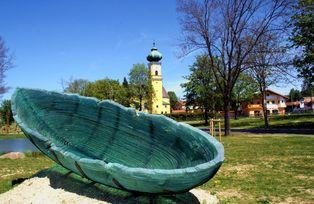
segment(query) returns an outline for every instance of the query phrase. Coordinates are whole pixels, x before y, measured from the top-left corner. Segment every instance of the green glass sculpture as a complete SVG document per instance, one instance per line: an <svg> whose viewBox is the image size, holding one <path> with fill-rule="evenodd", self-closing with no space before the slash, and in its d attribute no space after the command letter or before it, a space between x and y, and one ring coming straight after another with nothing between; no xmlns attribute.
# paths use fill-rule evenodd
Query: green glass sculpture
<svg viewBox="0 0 314 204"><path fill-rule="evenodd" d="M224 152L223 147L215 138L200 130L183 123L179 123L162 115L153 115L142 112L137 112L131 108L127 108L109 100L101 101L94 98L84 97L73 94L65 94L33 89L17 88L12 97L12 109L14 118L25 134L35 146L45 154L64 167L91 180L107 185L132 192L155 193L174 193L183 192L202 184L212 178L218 170L224 160Z"/></svg>

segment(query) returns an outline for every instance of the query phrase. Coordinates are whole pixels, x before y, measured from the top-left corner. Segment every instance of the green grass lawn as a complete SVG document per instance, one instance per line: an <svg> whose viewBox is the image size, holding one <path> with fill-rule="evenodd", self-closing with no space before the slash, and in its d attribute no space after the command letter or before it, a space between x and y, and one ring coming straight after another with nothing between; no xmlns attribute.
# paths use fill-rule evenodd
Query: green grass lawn
<svg viewBox="0 0 314 204"><path fill-rule="evenodd" d="M258 135L243 136L238 136L223 138L222 142L225 148L225 161L218 173L213 179L202 186L201 188L217 194L218 198L225 203L254 203L258 202L263 203L271 203L285 202L302 203L300 202L310 203L314 203L314 137L299 136L265 135L262 136Z"/></svg>
<svg viewBox="0 0 314 204"><path fill-rule="evenodd" d="M221 168L213 179L200 187L218 196L222 203L266 203L271 202L276 203L280 202L307 203L314 203L314 137L298 135L254 135L241 135L237 136L223 137L222 142L225 148L225 161ZM12 188L11 181L17 178L23 178L28 177L45 168L51 167L53 162L40 154L28 154L25 159L13 160L5 159L0 161L0 194Z"/></svg>
<svg viewBox="0 0 314 204"><path fill-rule="evenodd" d="M297 115L293 115L275 116L270 117L270 128L304 128L308 129L310 128L314 129L314 114L301 114ZM264 126L264 122L263 118L245 117L241 117L236 120L232 118L230 121L231 125L231 128L263 128ZM200 120L202 121L187 121L188 124L199 127L207 127L209 126L204 126L204 121ZM223 119L222 121L222 128L223 126Z"/></svg>
<svg viewBox="0 0 314 204"><path fill-rule="evenodd" d="M23 159L12 160L10 159L0 159L0 193L7 191L12 188L11 181L18 178L27 178L31 176L40 170L51 167L54 163L53 161L47 158L47 157L40 153L27 153L25 158Z"/></svg>
<svg viewBox="0 0 314 204"><path fill-rule="evenodd" d="M3 139L11 139L22 138L26 138L24 134L0 134L0 140Z"/></svg>
<svg viewBox="0 0 314 204"><path fill-rule="evenodd" d="M294 115L274 116L270 117L270 128L314 128L314 115L312 114L306 114L302 115ZM232 119L231 118L231 123L232 127L251 128L260 128L264 127L264 120L261 118L239 118L238 120Z"/></svg>

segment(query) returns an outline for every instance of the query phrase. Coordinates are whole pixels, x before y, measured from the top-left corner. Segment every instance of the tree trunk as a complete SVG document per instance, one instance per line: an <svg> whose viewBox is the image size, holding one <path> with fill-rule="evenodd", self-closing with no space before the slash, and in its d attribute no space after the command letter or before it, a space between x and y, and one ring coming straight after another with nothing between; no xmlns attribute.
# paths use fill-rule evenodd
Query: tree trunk
<svg viewBox="0 0 314 204"><path fill-rule="evenodd" d="M230 134L230 101L228 97L225 97L224 102L224 132L225 136L231 135Z"/></svg>
<svg viewBox="0 0 314 204"><path fill-rule="evenodd" d="M269 121L267 109L266 98L266 91L264 88L262 91L262 107L263 111L264 123L265 128L269 128Z"/></svg>
<svg viewBox="0 0 314 204"><path fill-rule="evenodd" d="M235 104L234 113L234 119L237 120L238 118L238 106L239 105Z"/></svg>
<svg viewBox="0 0 314 204"><path fill-rule="evenodd" d="M204 113L205 125L208 125L208 120L209 118L208 114L209 110L210 109L206 108L204 109Z"/></svg>
<svg viewBox="0 0 314 204"><path fill-rule="evenodd" d="M140 106L139 111L142 111L142 97L139 98Z"/></svg>

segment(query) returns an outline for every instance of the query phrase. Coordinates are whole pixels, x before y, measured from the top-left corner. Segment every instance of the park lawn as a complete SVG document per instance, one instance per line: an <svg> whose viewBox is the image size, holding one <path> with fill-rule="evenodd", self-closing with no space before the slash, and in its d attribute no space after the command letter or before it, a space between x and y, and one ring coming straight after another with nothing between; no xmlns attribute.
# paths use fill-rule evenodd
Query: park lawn
<svg viewBox="0 0 314 204"><path fill-rule="evenodd" d="M297 115L293 115L275 116L270 117L270 128L276 128L281 129L290 128L294 128L299 129L297 128L313 129L314 127L314 114L301 114ZM263 128L264 126L264 122L263 118L247 117L241 117L237 119L235 119L231 118L230 120L231 128ZM198 120L200 121L186 121L188 124L202 128L209 127L204 125L204 121L202 120ZM223 118L222 120L222 128L223 126Z"/></svg>
<svg viewBox="0 0 314 204"><path fill-rule="evenodd" d="M270 117L270 128L306 128L306 129L314 127L314 114L302 114L298 115L290 115L278 116L280 115ZM236 120L235 119L231 119L231 127L236 128L263 128L264 126L264 119L262 118L258 118L247 117L243 118L240 118Z"/></svg>
<svg viewBox="0 0 314 204"><path fill-rule="evenodd" d="M0 134L0 140L3 139L13 139L22 138L26 138L24 134L20 133L22 134Z"/></svg>
<svg viewBox="0 0 314 204"><path fill-rule="evenodd" d="M26 157L23 159L12 160L10 159L0 159L0 194L11 189L12 188L11 181L20 178L28 178L40 170L51 167L54 163L53 161L42 154L40 153L26 153Z"/></svg>
<svg viewBox="0 0 314 204"><path fill-rule="evenodd" d="M216 194L223 203L271 203L285 202L300 203L314 203L314 137L308 136L292 135L288 136L267 134L269 135L247 135L228 137L223 137L222 142L225 148L225 161L215 177L200 188L202 188Z"/></svg>
<svg viewBox="0 0 314 204"><path fill-rule="evenodd" d="M298 135L253 135L251 134L226 137L222 137L222 142L225 148L225 161L215 177L210 181L199 187L212 193L217 195L222 203L247 203L290 202L299 203L303 201L307 203L314 202L314 137ZM5 159L0 161L0 194L12 188L11 181L15 179L28 177L43 169L51 167L53 163L51 160L40 154L27 154L26 159L13 160Z"/></svg>

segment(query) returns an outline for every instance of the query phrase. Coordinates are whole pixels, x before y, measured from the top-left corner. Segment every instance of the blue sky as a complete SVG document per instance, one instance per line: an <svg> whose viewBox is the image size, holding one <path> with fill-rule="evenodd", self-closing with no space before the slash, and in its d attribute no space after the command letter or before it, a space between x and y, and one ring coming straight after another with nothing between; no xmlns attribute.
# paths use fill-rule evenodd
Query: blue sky
<svg viewBox="0 0 314 204"><path fill-rule="evenodd" d="M84 0L47 0L43 1L37 0L24 1L20 0L0 0L0 34L15 57L14 61L15 67L8 72L6 80L7 84L12 89L2 98L10 98L15 87L21 87L38 88L62 91L61 79L67 80L72 77L93 80L107 77L122 80L127 74L134 63L146 63L146 57L155 41L159 50L163 55L162 65L164 86L169 91L173 89L179 96L183 96L180 84L184 81L182 77L188 74L188 66L193 63L194 55L183 58L178 58L179 47L177 46L180 29L177 18L175 0L148 1L140 0L133 1L129 0L94 0L90 1ZM292 85L281 87L273 87L274 90L287 94Z"/></svg>

